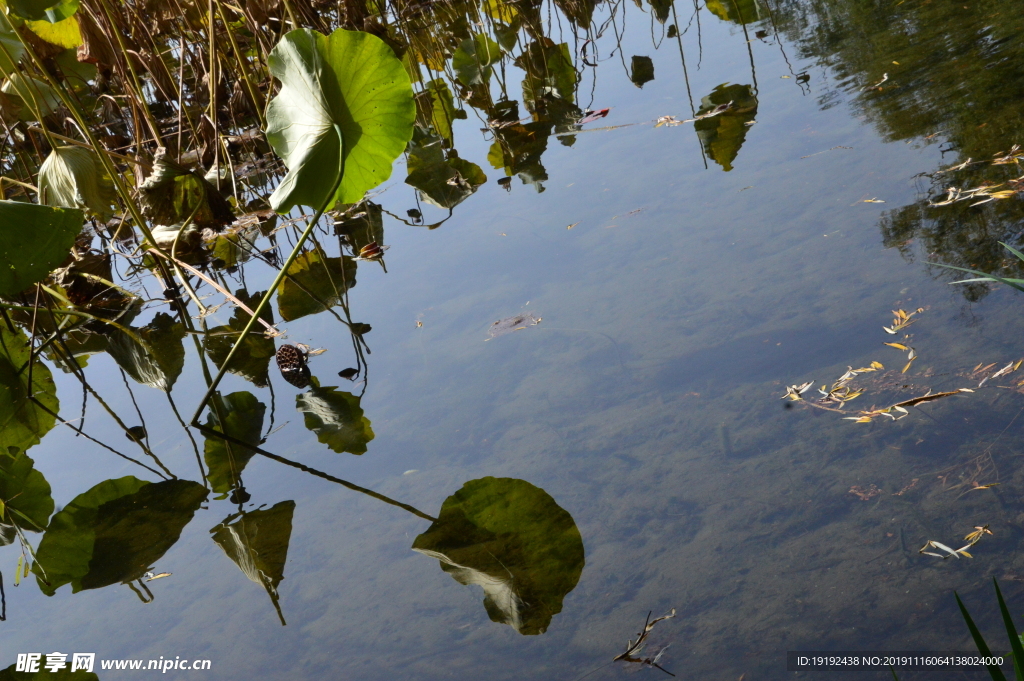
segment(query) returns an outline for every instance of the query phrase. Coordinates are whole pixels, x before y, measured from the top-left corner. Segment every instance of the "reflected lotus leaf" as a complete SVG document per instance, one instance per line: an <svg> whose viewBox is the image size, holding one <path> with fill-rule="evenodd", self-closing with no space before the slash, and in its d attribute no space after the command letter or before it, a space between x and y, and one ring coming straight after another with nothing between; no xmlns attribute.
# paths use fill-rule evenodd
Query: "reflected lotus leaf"
<svg viewBox="0 0 1024 681"><path fill-rule="evenodd" d="M11 13L25 20L44 20L51 23L57 23L74 15L79 6L79 0L28 0L6 0Z"/></svg>
<svg viewBox="0 0 1024 681"><path fill-rule="evenodd" d="M5 14L0 11L0 47L0 77L16 71L16 65L24 56L25 48Z"/></svg>
<svg viewBox="0 0 1024 681"><path fill-rule="evenodd" d="M270 508L234 514L210 530L213 539L251 581L264 587L272 597L276 596L277 588L283 579L292 528L292 520L295 507L295 501L282 501Z"/></svg>
<svg viewBox="0 0 1024 681"><path fill-rule="evenodd" d="M235 217L231 207L216 188L200 173L186 169L168 158L166 149L160 148L155 155L152 174L138 187L144 214L155 223L163 225L180 225L193 216L190 222L200 226L218 227L231 223Z"/></svg>
<svg viewBox="0 0 1024 681"><path fill-rule="evenodd" d="M524 635L540 634L546 630L553 616L561 611L563 599L577 584L585 563L583 541L572 517L543 490L523 480L486 477L468 482L443 503L437 521L413 541L413 550L440 560L441 568L462 584L477 584L485 590L484 605L492 621L508 624Z"/></svg>
<svg viewBox="0 0 1024 681"><path fill-rule="evenodd" d="M702 98L701 107L697 114L706 113L721 105L733 103L727 111L718 115L696 121L694 127L707 155L727 172L732 170L732 165L744 141L749 128L746 124L756 118L758 102L749 85L723 84L718 86L707 96Z"/></svg>
<svg viewBox="0 0 1024 681"><path fill-rule="evenodd" d="M517 13L506 25L495 21L492 27L494 31L497 42L506 52L510 52L516 47L518 40L518 36L521 29L521 22ZM514 7L511 11L515 12ZM503 6L508 8L508 5Z"/></svg>
<svg viewBox="0 0 1024 681"><path fill-rule="evenodd" d="M208 495L208 491L195 481L171 480L152 483L128 476L123 478L104 481L74 499L63 509L54 515L37 549L33 571L42 592L51 597L61 586L71 583L73 593L139 579L176 543L182 530Z"/></svg>
<svg viewBox="0 0 1024 681"><path fill-rule="evenodd" d="M467 86L480 85L486 85L490 79L492 70L491 66L501 59L501 48L495 41L485 34L482 33L462 41L452 58L452 66L456 72L459 81Z"/></svg>
<svg viewBox="0 0 1024 681"><path fill-rule="evenodd" d="M13 544L17 537L17 529L12 525L0 524L0 546L4 546Z"/></svg>
<svg viewBox="0 0 1024 681"><path fill-rule="evenodd" d="M241 376L258 387L267 387L269 379L269 363L275 352L274 341L257 332L247 335L226 369L231 373ZM222 366L238 336L250 319L250 315L240 308L236 307L228 324L211 328L203 340L204 349L210 358L218 367ZM257 292L250 296L243 288L235 292L235 296L253 310L264 293ZM259 316L269 324L273 324L273 311L268 305Z"/></svg>
<svg viewBox="0 0 1024 681"><path fill-rule="evenodd" d="M707 0L706 7L720 19L738 24L747 24L755 22L761 19L761 8L756 0Z"/></svg>
<svg viewBox="0 0 1024 681"><path fill-rule="evenodd" d="M335 223L335 234L345 236L355 253L372 243L384 244L383 208L378 204L368 201L362 204L362 210L351 217L345 217Z"/></svg>
<svg viewBox="0 0 1024 681"><path fill-rule="evenodd" d="M446 82L442 79L436 79L428 83L425 90L417 94L416 98L417 108L417 123L424 128L431 128L450 143L452 142L452 124L456 116L456 112L453 95Z"/></svg>
<svg viewBox="0 0 1024 681"><path fill-rule="evenodd" d="M24 453L13 456L0 454L0 501L4 501L4 507L0 514L0 526L18 526L23 530L44 531L54 508L50 485L39 471L34 469L34 461Z"/></svg>
<svg viewBox="0 0 1024 681"><path fill-rule="evenodd" d="M15 95L21 99L22 107L19 118L24 121L37 121L41 117L45 118L61 107L61 100L51 86L44 81L23 74L18 71L10 74L0 91L8 95Z"/></svg>
<svg viewBox="0 0 1024 681"><path fill-rule="evenodd" d="M655 18L661 23L664 24L671 15L673 0L648 0Z"/></svg>
<svg viewBox="0 0 1024 681"><path fill-rule="evenodd" d="M360 455L367 451L367 443L375 437L370 421L363 414L359 397L343 391L338 391L336 387L315 387L309 391L296 396L296 409L304 415L305 427L317 434L319 442L326 444L333 451L339 453L347 452Z"/></svg>
<svg viewBox="0 0 1024 681"><path fill-rule="evenodd" d="M590 27L594 10L601 0L555 0L555 3L576 26L586 29Z"/></svg>
<svg viewBox="0 0 1024 681"><path fill-rule="evenodd" d="M535 109L535 101L546 95L552 94L565 100L572 100L577 76L567 43L556 44L548 38L528 44L523 53L515 61L515 65L527 72L523 82L524 104L530 112Z"/></svg>
<svg viewBox="0 0 1024 681"><path fill-rule="evenodd" d="M256 224L251 224L235 231L220 235L213 242L212 254L214 265L219 268L233 268L249 259L255 249L254 244L261 235L260 226Z"/></svg>
<svg viewBox="0 0 1024 681"><path fill-rule="evenodd" d="M71 248L84 223L84 215L81 210L69 208L48 206L0 199L0 296L13 296L45 278L51 271L67 259Z"/></svg>
<svg viewBox="0 0 1024 681"><path fill-rule="evenodd" d="M216 395L212 397L206 426L254 446L259 445L266 408L252 393L241 391L221 397ZM209 470L207 477L213 491L223 497L240 485L241 472L256 452L241 445L229 442L212 435L205 435L204 457ZM218 409L225 422L223 428L217 415ZM213 401L220 399L216 410Z"/></svg>
<svg viewBox="0 0 1024 681"><path fill-rule="evenodd" d="M123 370L136 381L164 391L169 392L183 369L185 354L183 340L186 332L182 324L167 313L160 312L156 314L149 324L133 330L147 345L142 345L122 330L112 327L108 333L108 353Z"/></svg>
<svg viewBox="0 0 1024 681"><path fill-rule="evenodd" d="M291 321L305 316L319 313L340 303L343 295L357 283L355 279L357 264L351 257L325 258L319 251L310 251L297 257L288 270L288 277L283 280L278 290L277 300L280 315L284 321Z"/></svg>
<svg viewBox="0 0 1024 681"><path fill-rule="evenodd" d="M638 88L642 88L647 82L654 80L654 67L652 59L647 56L633 56L631 63L630 79Z"/></svg>
<svg viewBox="0 0 1024 681"><path fill-rule="evenodd" d="M540 182L548 178L545 168L541 163L541 157L546 149L553 126L547 120L524 124L516 123L519 119L518 104L513 101L500 102L490 113L493 119L512 124L494 130L495 140L489 150L487 157L489 163L496 169L504 169L507 176L519 175L524 183L535 185L540 193L544 189Z"/></svg>
<svg viewBox="0 0 1024 681"><path fill-rule="evenodd" d="M0 681L100 681L96 673L79 670L70 672L71 659L69 655L66 667L55 672L51 672L45 669L46 658L44 656L40 661L40 669L36 672L22 672L16 671L16 663L0 671Z"/></svg>
<svg viewBox="0 0 1024 681"><path fill-rule="evenodd" d="M424 201L447 210L453 208L474 193L478 187L486 183L487 178L479 166L456 156L445 158L437 139L432 144L429 138L424 138L424 146L413 146L408 157L408 175L405 182L419 190Z"/></svg>
<svg viewBox="0 0 1024 681"><path fill-rule="evenodd" d="M33 366L31 390L28 383L28 372L26 366L30 355L28 337L19 328L12 332L5 323L0 323L0 456L22 453L37 443L54 426L59 407L54 381L48 368L38 360ZM30 393L47 409L44 409L26 397Z"/></svg>

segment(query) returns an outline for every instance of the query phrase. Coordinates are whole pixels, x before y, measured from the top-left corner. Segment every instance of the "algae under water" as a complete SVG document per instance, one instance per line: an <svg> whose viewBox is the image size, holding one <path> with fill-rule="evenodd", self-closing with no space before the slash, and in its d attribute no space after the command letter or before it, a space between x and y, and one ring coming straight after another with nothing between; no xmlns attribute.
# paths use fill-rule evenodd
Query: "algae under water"
<svg viewBox="0 0 1024 681"><path fill-rule="evenodd" d="M127 333L74 338L90 385L119 417L120 426L90 393L81 429L110 448L130 452L146 469L57 423L37 445L21 430L19 469L4 468L34 506L0 488L34 548L36 571L13 589L19 541L2 527L0 554L7 608L0 667L15 664L17 653L95 652L98 660L210 659L208 672L173 670L168 677L409 679L612 679L638 669L611 663L648 612L677 614L650 632L660 665L682 677L782 679L788 650L972 650L951 593L957 589L986 633L1000 625L977 608L997 576L1013 611L1024 593L1024 506L1019 499L1024 401L1013 373L965 395L911 407L907 418L859 423L780 399L791 384L829 385L850 367L885 366L869 390L844 406L849 413L977 384L977 367L1024 358L1017 293L998 287L947 285L957 276L931 261L1020 276L999 241L1019 246L1024 212L1019 194L986 204L934 206L950 188L1011 181L1021 169L982 163L938 174L965 161L988 160L1024 140L1022 18L995 2L872 5L846 0L710 1L704 4L494 3L480 26L445 2L434 7L440 41L402 32L424 71L415 136L389 182L357 210L335 218L299 258L264 319L286 337L250 336L204 423L228 431L248 448L183 427L167 399L187 412L207 390L197 351L220 363L248 316L221 291L252 307L269 285L296 229L267 211L266 196L279 176L265 158L237 164L251 211L209 247L198 230L181 257L219 286L194 280L208 309L199 345L160 304L149 305L129 327L161 351L148 361ZM30 380L0 361L3 387L54 384L62 419L81 419L82 384L46 355ZM940 560L916 552L928 540L949 543L985 524L992 529L968 559ZM272 368L278 347L301 344L327 351L301 357L310 383L298 389ZM919 310L912 327L890 336L891 310ZM910 333L918 356L905 374L906 354L883 344ZM494 320L544 319L517 333L493 333ZM140 295L158 301L157 281L142 278ZM130 675L96 665L100 679ZM20 352L0 323L10 358Z"/></svg>

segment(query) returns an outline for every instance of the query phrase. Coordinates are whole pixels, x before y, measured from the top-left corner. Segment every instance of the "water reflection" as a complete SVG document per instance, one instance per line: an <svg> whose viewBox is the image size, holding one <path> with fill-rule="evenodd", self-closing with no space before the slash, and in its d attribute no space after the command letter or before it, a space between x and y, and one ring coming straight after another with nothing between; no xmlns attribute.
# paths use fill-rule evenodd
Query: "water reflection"
<svg viewBox="0 0 1024 681"><path fill-rule="evenodd" d="M732 163L736 158L745 140L748 129L756 119L758 101L750 85L721 84L701 100L701 106L697 115L709 114L719 108L726 107L722 113L695 121L694 126L706 155L720 165L727 172L733 169Z"/></svg>
<svg viewBox="0 0 1024 681"><path fill-rule="evenodd" d="M443 503L437 520L412 543L413 550L439 560L441 568L461 584L481 586L485 594L484 605L491 620L509 625L521 634L534 635L546 632L553 616L561 611L564 597L575 588L585 564L582 538L570 514L563 509L543 490L523 480L488 477L470 481Z"/></svg>

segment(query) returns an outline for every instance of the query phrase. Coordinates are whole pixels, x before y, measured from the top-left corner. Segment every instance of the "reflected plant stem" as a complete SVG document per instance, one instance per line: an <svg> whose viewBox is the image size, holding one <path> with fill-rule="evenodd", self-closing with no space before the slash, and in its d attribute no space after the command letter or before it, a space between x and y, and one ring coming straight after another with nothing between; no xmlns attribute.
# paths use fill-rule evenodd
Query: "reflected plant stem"
<svg viewBox="0 0 1024 681"><path fill-rule="evenodd" d="M437 519L409 505L355 484L272 453L233 437L207 427L201 424L193 424L196 428L207 435L219 438L236 444L277 462L298 469L315 476L343 486L349 489L366 495L393 506L399 507L421 518L435 523Z"/></svg>
<svg viewBox="0 0 1024 681"><path fill-rule="evenodd" d="M139 578L139 584L149 597L148 601L139 590L135 588L131 582L122 582L125 584L137 595L142 602L146 604L151 603L155 600L155 597L145 584Z"/></svg>
<svg viewBox="0 0 1024 681"><path fill-rule="evenodd" d="M697 69L699 72L702 62L702 35L699 11L700 9L699 0L693 0L694 7L697 26L698 44L698 60Z"/></svg>
<svg viewBox="0 0 1024 681"><path fill-rule="evenodd" d="M190 430L178 411L176 405L171 396L170 390L165 393L172 410L178 421L187 435L191 443L195 453L200 472L205 486L209 489L206 480L206 472L204 468L201 456L199 452L197 443Z"/></svg>
<svg viewBox="0 0 1024 681"><path fill-rule="evenodd" d="M128 382L124 370L119 368L123 382L130 396L130 398L142 425L145 435L144 435L147 447L151 447L150 443L148 430L145 423L144 418L135 398L132 390Z"/></svg>
<svg viewBox="0 0 1024 681"><path fill-rule="evenodd" d="M261 439L261 443L266 441L266 440L273 431L273 427L275 422L276 404L276 397L273 386L273 381L268 381L267 386L270 393L270 413L269 424L266 432Z"/></svg>
<svg viewBox="0 0 1024 681"><path fill-rule="evenodd" d="M736 0L730 0L736 10L742 28L751 67L754 92L755 98L758 93L758 88L756 78L756 72L750 39L748 33L746 23L741 10Z"/></svg>
<svg viewBox="0 0 1024 681"><path fill-rule="evenodd" d="M675 7L673 2L671 7L673 20L677 28L677 39L688 97L691 108L691 115L696 117L696 110L694 104L685 57L684 49L682 41L682 34L678 29L679 22ZM696 128L694 128L695 137L701 154L705 169L708 169L707 159L703 145L696 133Z"/></svg>
<svg viewBox="0 0 1024 681"><path fill-rule="evenodd" d="M0 571L0 621L6 621L6 598L3 585L3 578L2 571Z"/></svg>

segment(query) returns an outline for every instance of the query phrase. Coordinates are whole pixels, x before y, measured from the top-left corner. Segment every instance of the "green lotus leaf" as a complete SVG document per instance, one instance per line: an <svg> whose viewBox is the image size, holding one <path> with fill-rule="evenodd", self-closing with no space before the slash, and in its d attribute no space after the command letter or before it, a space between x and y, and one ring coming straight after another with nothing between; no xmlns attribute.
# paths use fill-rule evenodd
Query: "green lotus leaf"
<svg viewBox="0 0 1024 681"><path fill-rule="evenodd" d="M315 387L309 391L296 396L296 406L298 411L303 413L305 426L316 434L319 442L326 444L333 452L361 455L367 451L367 443L375 437L370 421L364 416L359 397L332 387Z"/></svg>
<svg viewBox="0 0 1024 681"><path fill-rule="evenodd" d="M183 369L185 354L183 342L186 333L182 324L167 313L160 312L156 314L148 325L134 329L135 335L145 343L143 345L123 331L110 326L107 351L119 366L136 381L164 391L169 392Z"/></svg>
<svg viewBox="0 0 1024 681"><path fill-rule="evenodd" d="M549 39L545 38L529 44L522 54L516 59L515 64L526 72L526 76L523 81L524 103L531 112L536 109L536 102L546 96L554 96L572 102L577 76L569 48L566 43L556 44Z"/></svg>
<svg viewBox="0 0 1024 681"><path fill-rule="evenodd" d="M52 23L47 19L36 21L26 21L25 25L38 37L50 44L73 50L82 45L83 41L79 22L76 17L70 16Z"/></svg>
<svg viewBox="0 0 1024 681"><path fill-rule="evenodd" d="M708 0L706 6L711 12L724 21L728 21L738 24L747 24L755 22L762 18L762 13L757 0Z"/></svg>
<svg viewBox="0 0 1024 681"><path fill-rule="evenodd" d="M258 387L267 387L269 379L269 364L276 351L274 341L260 333L251 333L243 341L228 367L228 372L241 376ZM228 324L212 328L204 337L203 344L208 356L219 367L223 364L240 333L249 321L250 315L240 308L236 308ZM252 309L262 297L262 292L257 292L250 296L243 290L238 290L234 295ZM259 316L269 323L273 324L273 313L269 305Z"/></svg>
<svg viewBox="0 0 1024 681"><path fill-rule="evenodd" d="M28 383L28 372L26 366L30 356L28 337L19 329L12 332L6 324L0 323L0 457L19 455L39 442L54 426L59 407L55 385L50 371L42 362L36 361L33 367L31 389ZM28 399L29 394L33 395L38 403Z"/></svg>
<svg viewBox="0 0 1024 681"><path fill-rule="evenodd" d="M89 149L68 146L55 148L40 167L38 175L39 199L42 204L84 209L105 222L114 214L111 208L115 195L113 184L95 153Z"/></svg>
<svg viewBox="0 0 1024 681"><path fill-rule="evenodd" d="M251 393L240 391L221 397L215 395L212 399L208 414L207 427L254 446L260 443L266 406ZM253 450L211 435L206 435L204 457L209 470L207 477L213 491L218 494L226 495L239 486L243 469L255 453ZM219 399L218 409L214 410L213 400ZM223 424L217 414L219 409Z"/></svg>
<svg viewBox="0 0 1024 681"><path fill-rule="evenodd" d="M0 199L0 296L13 296L45 278L49 272L60 265L67 258L71 248L84 223L84 213L77 209L47 206Z"/></svg>
<svg viewBox="0 0 1024 681"><path fill-rule="evenodd" d="M182 530L208 495L208 491L195 481L171 480L152 483L128 476L123 478L104 481L76 497L63 509L54 515L36 551L36 559L32 569L42 592L51 597L61 586L71 583L73 593L139 579L176 543Z"/></svg>
<svg viewBox="0 0 1024 681"><path fill-rule="evenodd" d="M402 153L411 136L416 113L411 83L405 69L388 44L368 33L338 29L328 37L309 29L297 29L286 34L271 53L269 63L271 72L282 84L280 91L267 108L267 139L290 170L270 198L272 208L285 214L298 204L318 208L326 203L356 203L366 192L389 178L394 160ZM333 198L329 194L341 172L344 176Z"/></svg>
<svg viewBox="0 0 1024 681"><path fill-rule="evenodd" d="M64 20L74 15L79 7L79 0L59 0L55 2L51 0L6 0L11 13L23 19L36 21L44 20L50 23L56 23Z"/></svg>
<svg viewBox="0 0 1024 681"><path fill-rule="evenodd" d="M654 80L654 67L652 59L647 56L639 56L633 55L631 62L630 79L638 88L642 88L646 83Z"/></svg>
<svg viewBox="0 0 1024 681"><path fill-rule="evenodd" d="M26 76L16 71L9 74L7 80L0 89L1 93L19 96L23 104L20 116L22 120L29 121L39 120L40 117L44 118L54 112L61 104L60 98L50 85L43 81L30 76Z"/></svg>
<svg viewBox="0 0 1024 681"><path fill-rule="evenodd" d="M501 59L501 49L498 43L485 34L482 33L462 41L452 58L452 66L456 72L458 80L466 86L485 85L489 82L492 70L491 66Z"/></svg>
<svg viewBox="0 0 1024 681"><path fill-rule="evenodd" d="M54 509L50 485L39 471L35 470L33 460L24 453L13 456L0 453L0 500L4 501L4 507L0 514L0 524L10 526L16 525L23 530L39 532L44 530Z"/></svg>
<svg viewBox="0 0 1024 681"><path fill-rule="evenodd" d="M35 672L16 671L17 664L13 664L7 668L0 671L0 681L99 681L99 677L95 673L82 670L70 671L71 663L71 658L69 657L65 668L52 672L45 668L46 657L40 660L39 670Z"/></svg>
<svg viewBox="0 0 1024 681"><path fill-rule="evenodd" d="M284 578L284 572L292 527L292 520L295 507L295 501L282 501L267 509L238 513L228 517L210 531L214 540L251 581L264 587L274 598L278 586Z"/></svg>
<svg viewBox="0 0 1024 681"><path fill-rule="evenodd" d="M414 540L412 550L439 559L442 569L462 584L481 585L485 594L484 605L492 621L508 624L525 636L539 634L546 630L553 616L561 611L563 598L576 587L585 563L582 538L572 517L543 490L520 479L487 477L467 482L459 491L445 500L435 522Z"/></svg>
<svg viewBox="0 0 1024 681"><path fill-rule="evenodd" d="M5 15L0 11L0 44L3 48L0 52L0 76L6 77L16 71L17 64L23 58L25 51L24 45L16 34L14 29Z"/></svg>
<svg viewBox="0 0 1024 681"><path fill-rule="evenodd" d="M277 297L279 312L284 321L291 321L309 315L319 313L340 303L343 295L357 283L355 279L357 264L351 257L325 258L317 251L310 251L297 257L288 270L288 277L283 280L279 288Z"/></svg>
<svg viewBox="0 0 1024 681"><path fill-rule="evenodd" d="M720 84L707 96L702 98L698 114L707 113L719 106L731 103L730 108L723 113L696 121L694 127L706 154L727 172L733 169L732 163L736 158L750 128L748 123L756 119L758 102L750 85Z"/></svg>
<svg viewBox="0 0 1024 681"><path fill-rule="evenodd" d="M419 190L423 199L429 203L445 209L453 208L474 193L478 187L486 183L487 177L479 166L459 157L445 158L438 143L412 147L408 156L408 175L405 182Z"/></svg>

